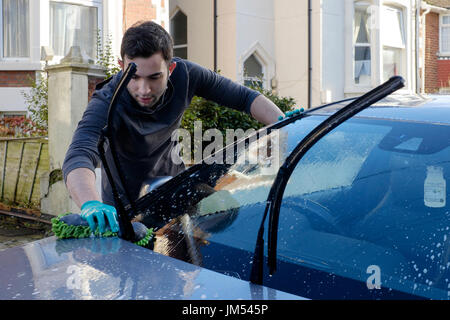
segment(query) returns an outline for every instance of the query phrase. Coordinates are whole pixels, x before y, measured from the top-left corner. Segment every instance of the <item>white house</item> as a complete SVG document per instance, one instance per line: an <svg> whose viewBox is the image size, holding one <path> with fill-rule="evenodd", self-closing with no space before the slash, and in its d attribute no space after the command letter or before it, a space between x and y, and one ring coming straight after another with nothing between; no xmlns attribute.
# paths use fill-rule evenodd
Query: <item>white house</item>
<svg viewBox="0 0 450 320"><path fill-rule="evenodd" d="M192 0L170 0L171 34L177 34L179 54L210 68L219 70L222 74L242 83L253 78L261 77L263 87L277 91L280 95L294 97L300 106L313 106L361 94L383 82L393 75L402 75L406 80L405 93L415 93L417 80L416 41L416 5L421 1L413 0L217 0L212 1Z"/></svg>
<svg viewBox="0 0 450 320"><path fill-rule="evenodd" d="M36 72L42 70L45 65L45 58L53 55L52 59L47 63L52 64L58 63L63 56L67 54L71 46L78 45L90 57L95 58L97 45L97 30L100 30L101 38L106 39L110 36L112 43L112 51L118 58L120 50L120 44L124 30L138 20L151 19L163 25L168 25L168 0L0 0L0 7L2 11L0 18L0 92L0 114L18 115L25 114L27 109L21 92L29 90L30 83L29 78L36 79Z"/></svg>

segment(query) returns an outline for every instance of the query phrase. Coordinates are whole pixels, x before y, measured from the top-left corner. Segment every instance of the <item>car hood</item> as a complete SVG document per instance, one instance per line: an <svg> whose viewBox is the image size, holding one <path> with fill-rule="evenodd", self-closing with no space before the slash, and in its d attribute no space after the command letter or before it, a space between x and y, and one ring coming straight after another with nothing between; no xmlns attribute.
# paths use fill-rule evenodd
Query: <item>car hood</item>
<svg viewBox="0 0 450 320"><path fill-rule="evenodd" d="M42 300L135 299L163 300L172 299L178 300L182 299L197 300L205 299L220 300L232 300L236 299L253 300L269 299L294 300L303 298L266 287L251 284L245 281L212 271L154 252L118 238L97 238L57 240L55 236L29 243L29 244L0 251L0 300L16 299L23 300Z"/></svg>

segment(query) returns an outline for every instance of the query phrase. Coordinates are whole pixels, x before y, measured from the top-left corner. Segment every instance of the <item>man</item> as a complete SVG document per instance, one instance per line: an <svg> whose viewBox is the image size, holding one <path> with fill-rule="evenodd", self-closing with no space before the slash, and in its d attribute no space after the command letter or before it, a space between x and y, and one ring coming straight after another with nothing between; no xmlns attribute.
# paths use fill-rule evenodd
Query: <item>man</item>
<svg viewBox="0 0 450 320"><path fill-rule="evenodd" d="M125 175L125 184L131 197L137 199L143 179L154 176L174 176L185 169L183 165L177 165L172 162L171 153L176 143L170 140L172 132L179 128L183 114L194 95L199 96L250 114L257 120L267 125L276 122L283 112L267 98L257 92L235 83L194 63L178 58L173 58L173 43L169 34L158 24L151 22L137 23L127 30L123 38L121 48L121 72L98 86L91 99L75 132L62 168L66 185L73 200L81 209L81 215L89 224L92 231L98 227L103 233L107 221L113 233L118 231L117 215L110 184L102 167L102 197L96 192L94 171L99 161L97 145L101 130L106 124L108 107L123 70L133 61L137 66L137 70L117 104L117 114L114 118L115 135L118 157Z"/></svg>

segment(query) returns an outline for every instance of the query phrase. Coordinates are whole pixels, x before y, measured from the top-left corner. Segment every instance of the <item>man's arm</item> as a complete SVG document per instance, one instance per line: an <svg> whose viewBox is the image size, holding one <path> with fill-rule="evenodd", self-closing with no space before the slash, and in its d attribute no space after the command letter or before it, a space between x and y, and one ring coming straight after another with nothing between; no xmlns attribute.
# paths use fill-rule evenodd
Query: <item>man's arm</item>
<svg viewBox="0 0 450 320"><path fill-rule="evenodd" d="M95 180L96 179L95 174L93 171L87 168L78 168L71 171L67 176L66 185L70 195L71 195L72 199L80 209L85 202L93 200L101 201L100 195L98 193L96 189Z"/></svg>
<svg viewBox="0 0 450 320"><path fill-rule="evenodd" d="M253 118L262 123L268 125L277 122L280 116L284 117L284 113L268 98L261 94L257 97L253 101L250 108L250 112Z"/></svg>

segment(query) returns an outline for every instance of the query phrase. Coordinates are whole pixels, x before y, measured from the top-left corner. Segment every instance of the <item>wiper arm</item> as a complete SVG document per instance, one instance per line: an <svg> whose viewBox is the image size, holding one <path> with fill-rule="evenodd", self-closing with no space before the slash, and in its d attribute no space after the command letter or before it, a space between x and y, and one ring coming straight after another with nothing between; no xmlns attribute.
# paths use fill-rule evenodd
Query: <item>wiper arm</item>
<svg viewBox="0 0 450 320"><path fill-rule="evenodd" d="M401 88L404 87L404 79L399 76L395 76L383 84L360 97L330 116L311 131L295 148L290 154L280 168L276 178L269 193L263 218L258 234L257 242L253 259L251 278L252 283L262 284L263 270L263 259L264 255L263 251L264 241L263 237L265 220L269 212L268 256L269 274L273 274L276 270L276 260L277 238L278 224L282 197L287 183L296 165L303 157L311 147L327 134L341 124L361 111Z"/></svg>
<svg viewBox="0 0 450 320"><path fill-rule="evenodd" d="M131 214L133 211L133 204L130 200L129 194L125 184L125 180L123 174L117 155L117 154L112 123L112 119L115 114L117 102L123 91L136 71L136 63L130 63L125 71L122 75L120 82L116 88L109 106L107 121L106 125L101 131L97 147L100 155L101 160L111 186L112 191L115 202L118 215L119 229L119 236L125 240L132 241L136 241L134 230L131 223ZM106 139L108 139L108 141L114 165L119 178L119 181L126 195L120 194L113 177L109 165L106 158L104 146Z"/></svg>

